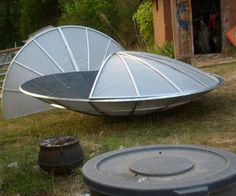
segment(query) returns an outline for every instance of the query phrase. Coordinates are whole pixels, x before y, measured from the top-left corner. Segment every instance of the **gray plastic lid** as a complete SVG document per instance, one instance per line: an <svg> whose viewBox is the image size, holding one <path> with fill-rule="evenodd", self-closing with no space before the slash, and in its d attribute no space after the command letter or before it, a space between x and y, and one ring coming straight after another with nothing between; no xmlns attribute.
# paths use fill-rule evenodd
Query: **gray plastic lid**
<svg viewBox="0 0 236 196"><path fill-rule="evenodd" d="M82 170L85 183L94 191L107 195L132 195L139 196L143 195L148 196L159 195L163 196L176 195L195 195L193 196L208 195L217 192L228 187L236 182L236 156L232 153L219 149L201 146L183 145L158 145L152 146L131 148L105 153L90 160L84 165Z"/></svg>

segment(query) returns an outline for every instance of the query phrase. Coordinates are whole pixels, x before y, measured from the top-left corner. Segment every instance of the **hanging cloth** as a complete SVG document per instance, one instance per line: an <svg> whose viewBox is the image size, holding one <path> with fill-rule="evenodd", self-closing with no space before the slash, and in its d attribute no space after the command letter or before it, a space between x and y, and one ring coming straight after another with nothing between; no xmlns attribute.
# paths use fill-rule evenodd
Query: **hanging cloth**
<svg viewBox="0 0 236 196"><path fill-rule="evenodd" d="M208 24L208 29L209 31L215 28L216 26L216 19L217 15L215 14L211 14L210 17Z"/></svg>

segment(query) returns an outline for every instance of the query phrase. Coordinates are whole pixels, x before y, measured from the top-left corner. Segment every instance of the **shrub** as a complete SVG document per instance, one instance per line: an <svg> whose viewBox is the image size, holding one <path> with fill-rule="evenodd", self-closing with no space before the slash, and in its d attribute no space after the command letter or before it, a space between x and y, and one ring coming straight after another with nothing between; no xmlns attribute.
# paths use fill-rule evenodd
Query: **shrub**
<svg viewBox="0 0 236 196"><path fill-rule="evenodd" d="M149 47L148 48L148 52L149 52L161 55L167 56L173 58L174 58L175 54L174 56L174 50L172 44L170 42L166 42L161 46L163 47L159 47L155 45L153 45Z"/></svg>
<svg viewBox="0 0 236 196"><path fill-rule="evenodd" d="M132 19L133 15L136 11L140 4L140 0L79 0L60 0L60 8L62 12L61 16L59 19L59 25L74 24L91 27L101 31L109 35L114 38L125 47L129 47L136 44L136 37L131 35L135 35L135 30Z"/></svg>
<svg viewBox="0 0 236 196"><path fill-rule="evenodd" d="M137 11L133 16L136 21L137 21L139 28L142 40L148 45L153 45L154 41L153 24L152 5L152 2L150 1L146 1L140 5Z"/></svg>
<svg viewBox="0 0 236 196"><path fill-rule="evenodd" d="M105 31L106 32L108 31L107 26L108 25L103 22L103 16L108 16L111 9L111 3L107 0L102 0L104 1L98 0L92 0L94 1L86 0L71 0L69 1L61 0L60 3L62 11L62 15L59 22L61 24L75 24L84 26L88 26L96 29Z"/></svg>

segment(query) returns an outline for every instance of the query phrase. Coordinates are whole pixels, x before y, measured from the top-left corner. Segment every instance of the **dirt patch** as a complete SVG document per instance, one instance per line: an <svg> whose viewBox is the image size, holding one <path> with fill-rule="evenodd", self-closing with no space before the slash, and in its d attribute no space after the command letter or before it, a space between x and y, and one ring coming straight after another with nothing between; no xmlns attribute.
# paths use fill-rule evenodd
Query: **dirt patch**
<svg viewBox="0 0 236 196"><path fill-rule="evenodd" d="M236 56L229 56L222 54L207 54L205 55L194 55L191 59L191 64L197 67L202 67L216 65L223 64L232 63L236 62Z"/></svg>

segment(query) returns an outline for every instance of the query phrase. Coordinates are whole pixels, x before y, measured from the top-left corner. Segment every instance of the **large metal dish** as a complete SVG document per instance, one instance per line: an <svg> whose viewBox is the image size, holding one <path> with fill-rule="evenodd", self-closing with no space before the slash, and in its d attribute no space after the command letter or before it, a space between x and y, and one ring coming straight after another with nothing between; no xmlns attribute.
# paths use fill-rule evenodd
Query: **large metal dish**
<svg viewBox="0 0 236 196"><path fill-rule="evenodd" d="M50 74L83 71L90 71L99 70L100 67L105 58L114 52L124 50L118 43L108 36L96 30L87 27L77 26L62 26L60 27L56 27L45 31L35 36L24 45L12 61L7 72L3 86L2 93L2 111L5 118L13 118L32 114L52 109L52 107L44 102L22 93L19 88L23 83L32 79Z"/></svg>
<svg viewBox="0 0 236 196"><path fill-rule="evenodd" d="M90 114L95 115L126 116L131 115L138 115L145 114L178 106L187 103L220 86L224 82L221 77L204 72L194 67L182 62L165 57L146 53L136 52L116 52L107 57L98 71L85 71L66 73L55 74L39 77L28 81L21 85L20 90L25 94L34 97L52 105L53 106Z"/></svg>

